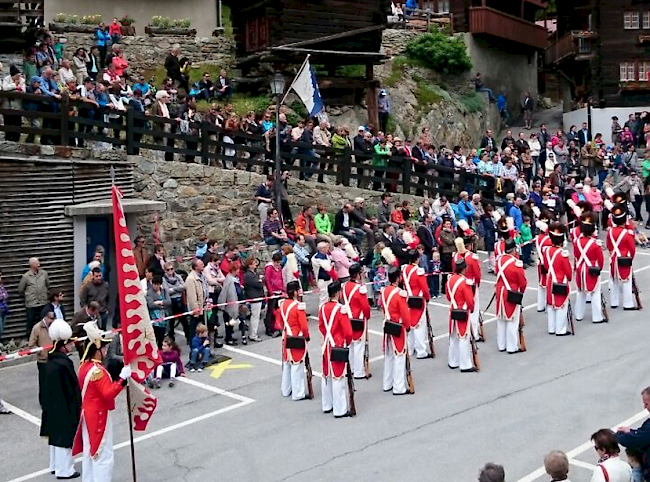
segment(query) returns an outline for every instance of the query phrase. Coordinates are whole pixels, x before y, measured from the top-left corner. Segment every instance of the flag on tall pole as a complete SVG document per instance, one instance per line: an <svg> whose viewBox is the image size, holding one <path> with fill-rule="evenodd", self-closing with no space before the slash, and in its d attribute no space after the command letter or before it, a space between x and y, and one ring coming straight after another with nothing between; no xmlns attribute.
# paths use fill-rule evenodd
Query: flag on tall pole
<svg viewBox="0 0 650 482"><path fill-rule="evenodd" d="M316 77L314 72L310 64L308 55L295 78L287 91L287 93L282 101L282 103L292 88L303 102L309 112L310 117L313 117L323 110L324 105L321 97Z"/></svg>
<svg viewBox="0 0 650 482"><path fill-rule="evenodd" d="M161 356L158 350L151 321L142 289L121 201L123 194L114 183L112 189L113 218L115 241L120 317L122 325L122 344L125 364L129 364L132 369L132 376L129 381L130 395L129 410L134 430L145 430L149 420L157 405L157 400L142 384L150 373L161 363Z"/></svg>

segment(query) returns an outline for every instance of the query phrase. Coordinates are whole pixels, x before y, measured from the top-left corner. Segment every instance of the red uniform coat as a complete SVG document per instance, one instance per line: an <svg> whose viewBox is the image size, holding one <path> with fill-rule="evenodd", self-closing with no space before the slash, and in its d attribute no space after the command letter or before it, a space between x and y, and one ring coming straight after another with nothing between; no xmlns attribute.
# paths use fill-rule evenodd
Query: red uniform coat
<svg viewBox="0 0 650 482"><path fill-rule="evenodd" d="M430 301L430 296L425 271L417 266L411 264L403 266L402 273L403 284L408 296L420 297L424 299L424 304L422 308L408 308L410 313L411 326L416 327L418 326L426 309L426 302Z"/></svg>
<svg viewBox="0 0 650 482"><path fill-rule="evenodd" d="M497 258L502 255L505 254L505 241L506 240L502 239L495 244L494 253L495 257Z"/></svg>
<svg viewBox="0 0 650 482"><path fill-rule="evenodd" d="M468 325L469 327L469 315L474 309L474 295L470 284L467 283L467 279L462 275L458 274L453 274L448 278L446 290L446 295L449 302L450 300L449 329L451 335L455 324L459 337L464 338L469 335ZM452 320L451 313L453 309L462 309L467 311L467 317L465 321Z"/></svg>
<svg viewBox="0 0 650 482"><path fill-rule="evenodd" d="M478 255L467 250L465 253L454 253L452 260L452 267L454 272L455 270L456 263L464 259L467 266L465 276L469 281L473 282L474 292L480 287L481 279L482 279L481 264L482 264Z"/></svg>
<svg viewBox="0 0 650 482"><path fill-rule="evenodd" d="M580 238L582 234L580 225L578 225L570 230L569 240L575 245L576 241Z"/></svg>
<svg viewBox="0 0 650 482"><path fill-rule="evenodd" d="M339 379L345 375L346 362L331 362L330 357L332 347L346 347L352 342L352 331L349 318L347 312L347 307L339 303L333 301L329 301L322 305L319 311L319 330L323 336L322 353L322 367L323 375L327 377L331 375L334 379Z"/></svg>
<svg viewBox="0 0 650 482"><path fill-rule="evenodd" d="M595 276L589 273L589 267L593 266L597 266L602 269L604 265L604 256L602 248L602 242L594 237L580 236L574 243L574 255L576 260L575 269L577 290L593 293L599 281L599 276Z"/></svg>
<svg viewBox="0 0 650 482"><path fill-rule="evenodd" d="M627 281L632 274L632 267L619 267L617 260L620 257L635 257L635 248L634 231L623 226L615 226L608 229L606 240L606 246L610 254L610 269L611 277L619 281Z"/></svg>
<svg viewBox="0 0 650 482"><path fill-rule="evenodd" d="M115 409L115 399L124 387L122 380L113 382L108 372L99 361L89 360L82 363L79 368L78 378L82 393L82 407L80 423L75 438L73 449L73 456L83 452L82 424L85 420L90 442L90 455L94 458L98 456L103 443L109 411Z"/></svg>
<svg viewBox="0 0 650 482"><path fill-rule="evenodd" d="M516 311L517 305L508 301L508 290L517 291L523 293L527 286L527 281L522 261L515 257L509 254L505 254L497 260L495 269L497 278L495 287L497 304L496 309L497 317L506 320L513 320Z"/></svg>
<svg viewBox="0 0 650 482"><path fill-rule="evenodd" d="M545 259L545 250L552 245L549 235L546 233L541 233L536 236L535 241L536 248L538 257L538 265L537 265L539 285L545 287L547 283L547 273L543 272L548 270Z"/></svg>
<svg viewBox="0 0 650 482"><path fill-rule="evenodd" d="M310 335L305 310L305 303L290 299L283 299L279 301L279 305L277 313L283 325L282 349L283 361L295 364L301 363L304 359L306 354L306 349L299 349L295 348L289 349L286 348L286 340L288 336L300 336L308 339Z"/></svg>
<svg viewBox="0 0 650 482"><path fill-rule="evenodd" d="M411 321L410 314L407 303L407 293L395 286L389 285L382 289L380 297L380 304L384 311L384 319L401 324L403 328L401 334L397 337L384 334L383 348L385 350L390 348L389 343L392 338L394 352L397 356L405 353L406 345L406 330L411 329Z"/></svg>
<svg viewBox="0 0 650 482"><path fill-rule="evenodd" d="M370 319L371 311L367 295L367 288L362 284L352 281L348 281L343 286L343 295L345 304L348 306L350 319L360 319L364 320L364 329L359 331L353 331L353 341L357 341L361 339L365 332L366 322Z"/></svg>
<svg viewBox="0 0 650 482"><path fill-rule="evenodd" d="M572 279L572 270L568 251L564 250L561 247L551 246L545 250L545 261L548 268L547 285L547 305L553 308L562 308L569 298L568 294L566 295L553 295L552 288L553 283L559 283L569 285L570 292L570 282Z"/></svg>

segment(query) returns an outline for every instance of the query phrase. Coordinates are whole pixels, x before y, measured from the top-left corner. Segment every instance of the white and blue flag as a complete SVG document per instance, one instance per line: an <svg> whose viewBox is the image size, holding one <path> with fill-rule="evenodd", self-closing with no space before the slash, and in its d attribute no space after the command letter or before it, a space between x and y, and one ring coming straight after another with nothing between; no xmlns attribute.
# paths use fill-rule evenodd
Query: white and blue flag
<svg viewBox="0 0 650 482"><path fill-rule="evenodd" d="M310 65L308 57L303 64L298 74L291 85L289 90L293 89L305 105L311 117L313 117L323 110L323 104L318 85L314 72Z"/></svg>

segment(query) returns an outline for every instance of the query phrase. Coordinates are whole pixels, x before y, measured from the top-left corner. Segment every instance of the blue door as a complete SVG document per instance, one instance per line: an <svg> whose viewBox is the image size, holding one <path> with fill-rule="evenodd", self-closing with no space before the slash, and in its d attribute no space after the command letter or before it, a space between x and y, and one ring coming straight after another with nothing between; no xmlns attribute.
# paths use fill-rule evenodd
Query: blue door
<svg viewBox="0 0 650 482"><path fill-rule="evenodd" d="M110 266L109 258L111 253L110 249L109 238L110 233L109 224L110 219L108 216L96 217L87 217L86 229L87 237L87 259L89 263L91 261L96 247L99 245L103 246L105 250L105 266Z"/></svg>

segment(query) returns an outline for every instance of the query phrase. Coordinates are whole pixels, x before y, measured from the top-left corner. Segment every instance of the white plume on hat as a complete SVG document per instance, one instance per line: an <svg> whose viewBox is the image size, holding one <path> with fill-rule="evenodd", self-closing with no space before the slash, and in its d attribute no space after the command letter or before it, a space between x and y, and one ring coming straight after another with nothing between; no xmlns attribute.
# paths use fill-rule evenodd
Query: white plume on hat
<svg viewBox="0 0 650 482"><path fill-rule="evenodd" d="M512 217L507 217L506 220L507 226L509 230L514 230L515 227L514 220Z"/></svg>
<svg viewBox="0 0 650 482"><path fill-rule="evenodd" d="M536 226L540 231L545 232L548 230L548 224L542 221L538 220L536 223Z"/></svg>
<svg viewBox="0 0 650 482"><path fill-rule="evenodd" d="M48 333L53 342L61 341L65 341L72 338L72 330L69 324L65 320L61 319L55 319L50 325L48 329Z"/></svg>
<svg viewBox="0 0 650 482"><path fill-rule="evenodd" d="M611 212L614 207L614 205L611 200L607 199L604 201L604 205L607 210Z"/></svg>
<svg viewBox="0 0 650 482"><path fill-rule="evenodd" d="M570 199L566 201L567 205L571 208L574 214L579 218L582 214L582 209L571 199Z"/></svg>
<svg viewBox="0 0 650 482"><path fill-rule="evenodd" d="M455 246L456 248L458 253L465 253L467 250L465 246L464 241L462 237L458 237L454 240Z"/></svg>
<svg viewBox="0 0 650 482"><path fill-rule="evenodd" d="M614 195L615 194L614 190L610 187L606 187L608 188L605 188L605 192L607 196L611 199Z"/></svg>
<svg viewBox="0 0 650 482"><path fill-rule="evenodd" d="M501 218L502 217L501 213L497 210L493 212L493 216L494 220L498 222Z"/></svg>
<svg viewBox="0 0 650 482"><path fill-rule="evenodd" d="M466 220L463 219L458 221L458 226L463 232L463 233L467 235L471 235L472 233L471 229L469 225Z"/></svg>
<svg viewBox="0 0 650 482"><path fill-rule="evenodd" d="M82 325L87 335L89 341L99 346L101 341L108 341L106 336L111 334L110 333L100 329L97 324L97 320L87 322Z"/></svg>
<svg viewBox="0 0 650 482"><path fill-rule="evenodd" d="M538 206L533 206L532 208L533 214L534 212L535 217L539 218L541 215L541 211Z"/></svg>

